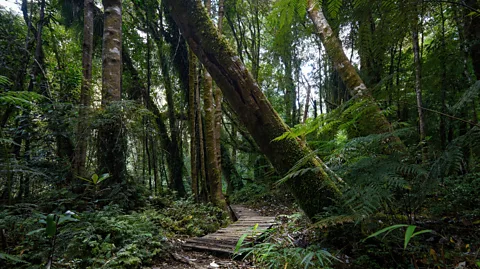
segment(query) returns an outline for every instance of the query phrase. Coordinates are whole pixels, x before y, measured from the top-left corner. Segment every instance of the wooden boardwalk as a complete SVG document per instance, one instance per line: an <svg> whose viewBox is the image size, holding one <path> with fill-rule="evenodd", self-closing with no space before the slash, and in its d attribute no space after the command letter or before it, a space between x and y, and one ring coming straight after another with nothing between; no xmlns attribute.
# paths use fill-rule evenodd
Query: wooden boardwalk
<svg viewBox="0 0 480 269"><path fill-rule="evenodd" d="M233 254L236 245L239 239L244 233L249 235L245 241L245 242L252 241L264 232L274 224L275 217L269 217L263 216L252 210L239 205L232 205L231 207L238 219L237 221L225 228L221 228L217 232L203 236L203 237L192 238L186 241L183 245L184 248L189 248L197 250L201 250L215 252L223 254ZM258 228L254 231L251 229L258 224Z"/></svg>

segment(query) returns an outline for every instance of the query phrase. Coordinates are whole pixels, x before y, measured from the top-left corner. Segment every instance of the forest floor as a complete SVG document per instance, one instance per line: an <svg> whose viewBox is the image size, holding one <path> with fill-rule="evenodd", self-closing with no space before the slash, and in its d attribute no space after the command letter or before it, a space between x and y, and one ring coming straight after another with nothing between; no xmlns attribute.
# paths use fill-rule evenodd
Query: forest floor
<svg viewBox="0 0 480 269"><path fill-rule="evenodd" d="M233 259L232 257L224 256L216 256L211 253L207 252L203 252L188 250L179 249L178 251L172 254L172 259L152 267L152 269L164 269L168 268L175 269L196 268L201 269L219 268L238 269L245 269L256 268L252 262L247 260L237 259Z"/></svg>

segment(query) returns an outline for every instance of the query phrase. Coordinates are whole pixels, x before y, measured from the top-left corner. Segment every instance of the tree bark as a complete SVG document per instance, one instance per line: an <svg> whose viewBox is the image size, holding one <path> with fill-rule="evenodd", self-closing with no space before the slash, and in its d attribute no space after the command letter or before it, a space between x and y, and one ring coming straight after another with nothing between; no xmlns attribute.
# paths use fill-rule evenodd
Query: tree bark
<svg viewBox="0 0 480 269"><path fill-rule="evenodd" d="M226 207L222 192L221 177L221 170L218 162L216 141L217 143L215 123L215 114L213 102L212 79L209 73L205 71L204 78L205 82L203 96L205 116L205 141L206 151L207 169L210 200L212 203L220 208Z"/></svg>
<svg viewBox="0 0 480 269"><path fill-rule="evenodd" d="M419 32L418 16L415 7L414 12L413 17L414 15L412 30L412 37L414 58L415 78L415 88L417 107L419 119L419 131L420 139L422 150L422 161L426 162L427 158L427 149L424 144L426 135L425 132L425 123L423 109L420 107L423 107L422 99L421 78L421 58L420 53L419 40L418 36ZM417 5L416 1L412 5Z"/></svg>
<svg viewBox="0 0 480 269"><path fill-rule="evenodd" d="M45 94L46 90L46 86L45 79L42 68L44 67L43 42L42 36L45 16L45 7L46 5L45 0L40 1L40 12L39 16L40 16L37 27L36 36L36 45L34 57L34 61L32 71L32 77L29 83L28 91L33 91L35 86L39 86L37 92L41 94Z"/></svg>
<svg viewBox="0 0 480 269"><path fill-rule="evenodd" d="M467 41L472 44L470 48L470 55L471 55L474 72L477 80L480 80L480 22L480 18L479 14L474 14L470 16L466 16L468 19L465 25L466 37ZM476 10L480 10L480 3L476 0L466 0L465 4ZM472 10L466 9L467 15Z"/></svg>
<svg viewBox="0 0 480 269"><path fill-rule="evenodd" d="M308 117L309 104L310 100L311 90L311 86L308 82L308 80L304 75L305 82L307 85L307 89L305 103L305 107L302 120L302 123L305 123Z"/></svg>
<svg viewBox="0 0 480 269"><path fill-rule="evenodd" d="M367 88L355 69L345 54L340 39L334 33L322 11L315 3L315 0L307 0L307 12L315 27L317 35L319 36L325 48L326 53L330 58L336 71L349 91L351 96L366 102L367 105L373 108L372 112L361 119L361 124L357 124L360 128L354 136L364 136L373 133L385 133L391 131L391 126L386 117L382 114L371 93ZM398 137L393 136L387 140L394 142L394 147L403 151L404 147Z"/></svg>
<svg viewBox="0 0 480 269"><path fill-rule="evenodd" d="M197 163L197 145L196 122L196 102L195 98L196 92L196 60L195 56L191 50L189 50L189 92L188 99L189 111L190 129L190 157L191 179L191 183L192 193L194 197L195 201L199 202L199 187Z"/></svg>
<svg viewBox="0 0 480 269"><path fill-rule="evenodd" d="M79 115L76 136L77 143L75 149L73 165L73 171L75 175L85 176L85 169L87 146L87 139L89 135L88 126L88 117L90 105L91 93L92 71L93 40L93 38L94 0L84 0L84 21L83 38L82 61L83 78L80 96Z"/></svg>
<svg viewBox="0 0 480 269"><path fill-rule="evenodd" d="M217 123L216 107L213 105L217 103L220 107L220 114L221 112L221 103L220 99L218 101L214 99L213 92L213 79L206 68L204 71L204 78L203 99L205 118L205 136L206 156L208 180L209 192L209 200L215 205L220 208L225 209L227 208L222 191L222 184L221 169L219 161L219 140L216 123ZM205 6L208 13L210 13L211 7L211 0L206 0ZM216 97L221 99L221 95ZM219 119L221 121L221 113ZM219 30L218 33L221 35Z"/></svg>
<svg viewBox="0 0 480 269"><path fill-rule="evenodd" d="M171 14L191 48L213 77L231 106L264 153L280 174L285 175L298 162L310 154L310 150L300 144L295 140L287 140L273 141L289 129L278 115L262 92L250 73L229 46L226 40L219 35L213 24L209 19L205 10L199 2L194 0L165 0L171 10ZM329 205L338 193L338 189L325 173L319 160L313 157L308 159L302 168L311 168L302 175L290 179L285 182L308 217L312 218L324 211L325 207Z"/></svg>
<svg viewBox="0 0 480 269"><path fill-rule="evenodd" d="M196 108L197 118L197 126L198 142L197 147L199 150L199 169L201 177L199 181L199 187L200 199L204 202L208 202L209 193L207 185L207 180L206 155L205 146L203 117L201 112L200 103L200 83L197 83L196 87L195 98L198 105ZM197 82L200 80L198 78Z"/></svg>
<svg viewBox="0 0 480 269"><path fill-rule="evenodd" d="M98 152L98 164L100 173L108 172L117 183L121 183L125 182L126 166L126 144L125 129L122 122L122 115L118 115L121 111L114 102L121 101L121 85L122 63L122 5L121 0L103 0L104 10L104 18L103 47L102 56L102 107L106 112L105 116L108 122L99 127L98 141L99 145Z"/></svg>
<svg viewBox="0 0 480 269"><path fill-rule="evenodd" d="M220 140L221 135L222 115L222 109L223 95L221 89L215 84L214 94L215 112L215 145L217 150L216 155L219 168L221 169L222 165L221 150L221 138ZM220 35L222 35L223 27L224 5L224 0L219 0L218 5L218 21L217 28ZM221 182L221 176L219 181ZM221 183L220 187L221 189Z"/></svg>

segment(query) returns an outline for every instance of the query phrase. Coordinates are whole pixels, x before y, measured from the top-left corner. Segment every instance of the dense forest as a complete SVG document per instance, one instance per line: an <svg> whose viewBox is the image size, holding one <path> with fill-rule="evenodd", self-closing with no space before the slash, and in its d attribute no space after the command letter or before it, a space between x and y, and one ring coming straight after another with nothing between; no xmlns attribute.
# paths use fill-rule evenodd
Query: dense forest
<svg viewBox="0 0 480 269"><path fill-rule="evenodd" d="M480 0L203 0L18 0L14 3L0 0L0 268L480 268ZM236 220L231 205L244 205L263 215L276 216L276 224L255 240L246 242L247 234L239 238L233 257L221 258L195 253L209 261L202 265L189 257L194 253L182 247L183 239L213 233Z"/></svg>

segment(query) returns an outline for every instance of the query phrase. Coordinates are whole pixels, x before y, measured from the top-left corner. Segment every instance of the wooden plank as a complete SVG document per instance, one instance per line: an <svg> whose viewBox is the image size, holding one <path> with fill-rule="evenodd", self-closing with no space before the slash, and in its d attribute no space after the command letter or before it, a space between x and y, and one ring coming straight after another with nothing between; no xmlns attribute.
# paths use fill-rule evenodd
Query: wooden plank
<svg viewBox="0 0 480 269"><path fill-rule="evenodd" d="M182 246L189 248L191 248L197 250L203 250L217 252L229 254L233 254L234 250L234 248L230 249L204 245L189 244L185 244Z"/></svg>
<svg viewBox="0 0 480 269"><path fill-rule="evenodd" d="M262 216L256 212L242 206L232 205L231 208L238 217L238 221L227 227L219 229L217 232L200 237L188 239L183 245L184 247L208 251L232 254L235 247L239 239L243 234L247 234L246 242L253 242L256 238L262 234L274 224L274 217L270 217ZM252 229L256 224L257 226L255 230Z"/></svg>

